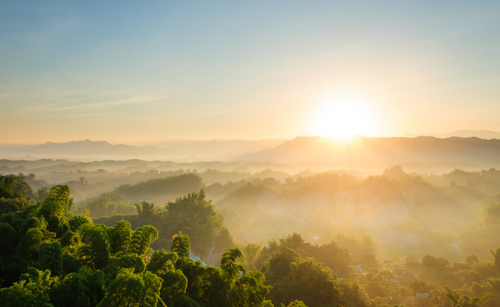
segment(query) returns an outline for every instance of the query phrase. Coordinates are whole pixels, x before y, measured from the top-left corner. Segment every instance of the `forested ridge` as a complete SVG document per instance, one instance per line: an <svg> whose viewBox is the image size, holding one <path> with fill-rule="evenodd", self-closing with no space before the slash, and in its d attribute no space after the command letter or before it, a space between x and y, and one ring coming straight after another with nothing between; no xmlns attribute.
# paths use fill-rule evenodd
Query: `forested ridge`
<svg viewBox="0 0 500 307"><path fill-rule="evenodd" d="M182 174L157 180L150 180L134 185L122 185L113 191L87 199L85 205L74 206L69 186L63 185L33 189L38 183L34 175L1 175L0 180L1 205L0 300L6 306L274 306L387 306L391 305L465 307L500 306L500 252L498 240L500 233L500 205L487 203L496 198L478 192L484 187L490 190L498 178L495 170L473 173L455 172L438 177L417 177L408 175L396 167L387 170L382 176L360 180L348 175L322 174L308 178L287 179L283 184L273 178L248 180L203 186L198 175ZM422 196L417 201L428 204L434 195L452 195L456 192L478 199L484 206L478 220L466 225L456 236L464 253L460 260L448 260L442 253L415 258L408 255L380 256L381 243L376 241L372 234L350 234L338 231L325 243L312 243L296 232L261 243L235 241L218 209L207 196L206 191L231 191L223 203L233 202L243 210L252 207L252 199L267 190L283 198L298 199L315 191L334 192L363 189L369 194L403 195L409 191ZM162 193L162 187L181 181L186 190L163 206L145 201L131 201L130 195L148 197L139 187L154 193ZM397 225L405 231L419 227L414 221ZM113 210L120 207L129 210L126 214L113 215ZM438 187L437 180L450 181L450 187ZM109 213L101 217L92 217L99 209ZM478 178L475 184L466 178ZM175 193L174 187L165 193Z"/></svg>
<svg viewBox="0 0 500 307"><path fill-rule="evenodd" d="M269 288L265 286L263 273L255 270L248 272L236 261L243 256L237 248L227 250L222 256L219 268L212 266L204 266L201 261L190 260L190 241L188 236L180 232L172 237L170 252L161 249L154 251L149 247L158 237L158 229L149 225L132 229L129 221L122 220L112 227L96 224L86 214L72 216L68 210L70 192L68 186L54 186L46 200L17 212L1 215L0 222L2 252L1 256L2 288L0 292L0 299L5 306L158 306L247 306L271 306L264 300Z"/></svg>
<svg viewBox="0 0 500 307"><path fill-rule="evenodd" d="M66 185L53 186L46 200L28 206L20 211L3 214L0 218L0 229L2 233L1 280L0 300L8 306L228 306L272 306L271 301L264 299L272 287L265 284L265 274L258 270L247 270L238 260L243 259L243 255L239 248L228 248L221 257L219 267L205 265L200 261L193 261L190 257L190 237L180 231L172 237L169 253L164 249L153 251L149 246L158 239L159 232L154 226L146 225L132 230L130 222L121 219L112 227L96 224L87 214L73 215L68 211L70 190ZM339 280L327 269L322 269L321 265L295 257L280 260L280 253L285 254L292 250L280 249L276 255L277 263L271 259L268 272L275 272L276 278L293 278L289 274L300 274L300 270L283 270L283 261L289 260L314 274L319 274L321 290L312 287L304 293L310 297L316 297L315 293L323 292L318 301L329 306L337 305L342 299ZM175 206L190 206L204 201L204 195L202 191L179 198L176 203L169 203L167 207L175 212ZM153 214L152 207L144 203L139 214Z"/></svg>

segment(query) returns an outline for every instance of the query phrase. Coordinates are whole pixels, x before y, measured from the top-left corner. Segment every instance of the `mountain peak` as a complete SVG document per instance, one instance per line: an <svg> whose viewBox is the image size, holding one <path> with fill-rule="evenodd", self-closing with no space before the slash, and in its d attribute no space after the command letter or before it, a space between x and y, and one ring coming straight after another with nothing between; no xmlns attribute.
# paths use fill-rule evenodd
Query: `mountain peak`
<svg viewBox="0 0 500 307"><path fill-rule="evenodd" d="M39 154L61 156L82 156L80 155L89 156L139 156L155 154L162 154L168 152L155 147L141 147L122 144L113 145L106 141L93 141L89 139L58 143L48 142L37 146L31 149L31 153L35 154Z"/></svg>

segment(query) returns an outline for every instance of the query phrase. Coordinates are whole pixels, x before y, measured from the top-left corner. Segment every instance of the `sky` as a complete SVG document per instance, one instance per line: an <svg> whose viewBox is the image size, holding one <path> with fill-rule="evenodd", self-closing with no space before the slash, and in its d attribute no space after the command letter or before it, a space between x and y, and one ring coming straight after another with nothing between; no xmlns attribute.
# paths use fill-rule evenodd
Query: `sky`
<svg viewBox="0 0 500 307"><path fill-rule="evenodd" d="M397 136L409 133L447 132L468 129L500 130L500 1L128 1L4 1L0 1L0 130L0 143L38 143L89 139L130 143L176 138L200 139L227 138L247 139L284 138L296 135L336 135L339 129L349 126L350 131L368 136Z"/></svg>

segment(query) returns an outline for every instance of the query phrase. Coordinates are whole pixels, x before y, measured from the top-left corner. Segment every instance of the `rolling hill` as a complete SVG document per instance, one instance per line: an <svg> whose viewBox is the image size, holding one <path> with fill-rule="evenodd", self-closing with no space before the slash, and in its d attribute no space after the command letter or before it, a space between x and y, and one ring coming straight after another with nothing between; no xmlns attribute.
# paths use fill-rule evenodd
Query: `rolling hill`
<svg viewBox="0 0 500 307"><path fill-rule="evenodd" d="M285 142L280 146L238 156L235 160L262 161L270 161L287 163L313 161L330 162L346 162L354 166L361 162L389 161L393 163L401 163L409 161L448 161L474 163L479 164L500 162L500 140L496 139L487 140L474 137L470 138L453 137L442 139L434 137L425 136L413 138L396 137L388 138L370 138L362 136L357 136L353 139L348 141L340 141L333 139L316 136L317 137L299 137Z"/></svg>
<svg viewBox="0 0 500 307"><path fill-rule="evenodd" d="M33 155L39 156L62 157L80 157L84 156L99 157L103 156L114 157L132 157L155 156L162 156L174 154L170 150L149 146L135 146L120 144L114 145L104 141L93 141L86 139L88 140L75 141L59 143L48 142L31 148L28 152Z"/></svg>

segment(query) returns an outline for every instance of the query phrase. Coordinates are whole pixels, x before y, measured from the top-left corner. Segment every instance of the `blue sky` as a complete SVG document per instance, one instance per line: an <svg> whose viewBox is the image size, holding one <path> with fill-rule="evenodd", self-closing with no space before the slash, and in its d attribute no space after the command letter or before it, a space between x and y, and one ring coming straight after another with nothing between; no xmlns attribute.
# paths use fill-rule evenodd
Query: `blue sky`
<svg viewBox="0 0 500 307"><path fill-rule="evenodd" d="M341 93L358 97L362 102L360 109L371 122L361 134L376 136L474 129L500 130L500 26L500 1L215 1L211 2L142 1L1 1L0 9L0 129L10 132L0 138L0 143L35 143L81 139L128 141L168 138L251 138L284 137L301 133L320 134L317 124L326 105L337 103L329 98Z"/></svg>

